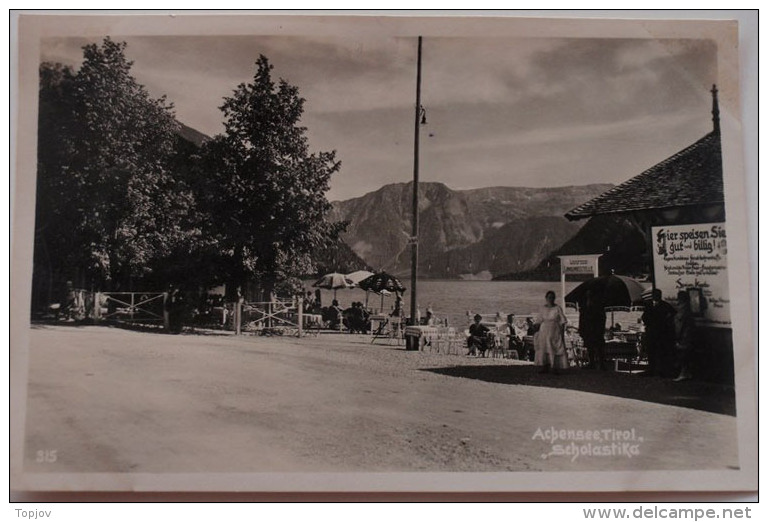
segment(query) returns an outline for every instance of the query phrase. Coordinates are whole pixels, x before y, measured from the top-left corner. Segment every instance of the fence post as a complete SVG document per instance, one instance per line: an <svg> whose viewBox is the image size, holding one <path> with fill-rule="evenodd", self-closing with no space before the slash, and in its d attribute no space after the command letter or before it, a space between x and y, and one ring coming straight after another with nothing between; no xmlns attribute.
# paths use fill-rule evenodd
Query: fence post
<svg viewBox="0 0 768 522"><path fill-rule="evenodd" d="M299 296L297 300L298 314L298 337L301 338L303 333L303 297Z"/></svg>
<svg viewBox="0 0 768 522"><path fill-rule="evenodd" d="M95 323L99 323L101 316L101 292L94 292L94 299L93 318Z"/></svg>
<svg viewBox="0 0 768 522"><path fill-rule="evenodd" d="M240 297L234 304L234 309L235 335L241 335L242 317L242 301Z"/></svg>
<svg viewBox="0 0 768 522"><path fill-rule="evenodd" d="M168 299L169 295L168 292L163 292L163 326L165 331L170 331L170 322L168 306Z"/></svg>

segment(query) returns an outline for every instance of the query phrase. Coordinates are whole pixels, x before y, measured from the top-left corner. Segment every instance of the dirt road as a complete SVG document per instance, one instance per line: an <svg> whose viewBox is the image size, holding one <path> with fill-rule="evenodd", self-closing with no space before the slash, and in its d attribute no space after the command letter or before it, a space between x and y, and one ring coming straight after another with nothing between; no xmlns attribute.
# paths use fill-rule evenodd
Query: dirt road
<svg viewBox="0 0 768 522"><path fill-rule="evenodd" d="M370 344L364 336L323 335L304 339L199 335L165 335L102 327L34 326L31 332L30 361L25 447L25 472L220 472L305 471L527 471L713 469L733 469L738 466L735 417L613 396L537 386L510 385L444 375L426 370L469 365L521 365L516 361L403 351L402 347ZM39 462L47 452L55 451L55 462ZM552 441L553 429L563 431L564 440ZM583 452L574 458L568 450Z"/></svg>

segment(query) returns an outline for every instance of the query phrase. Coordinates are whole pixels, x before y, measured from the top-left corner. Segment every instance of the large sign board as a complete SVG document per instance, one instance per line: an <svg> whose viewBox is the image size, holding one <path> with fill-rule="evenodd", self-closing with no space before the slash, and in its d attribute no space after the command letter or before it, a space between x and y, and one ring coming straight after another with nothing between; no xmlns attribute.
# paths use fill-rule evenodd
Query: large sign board
<svg viewBox="0 0 768 522"><path fill-rule="evenodd" d="M728 275L726 227L724 223L697 224L652 227L655 286L662 291L664 298L674 302L679 291L687 291L691 297L692 307L699 323L706 326L730 328L731 323Z"/></svg>

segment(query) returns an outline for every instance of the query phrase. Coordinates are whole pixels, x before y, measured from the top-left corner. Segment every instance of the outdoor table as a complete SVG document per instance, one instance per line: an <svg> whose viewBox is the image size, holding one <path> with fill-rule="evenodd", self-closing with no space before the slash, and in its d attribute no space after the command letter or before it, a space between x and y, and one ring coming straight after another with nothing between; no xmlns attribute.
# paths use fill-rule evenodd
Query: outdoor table
<svg viewBox="0 0 768 522"><path fill-rule="evenodd" d="M505 322L504 322L503 322L481 321L481 324L487 327L491 330L496 330L498 331L504 328L507 323Z"/></svg>
<svg viewBox="0 0 768 522"><path fill-rule="evenodd" d="M389 317L385 315L378 314L374 314L370 316L371 328L372 335L375 335L376 332L381 332L383 325L387 324Z"/></svg>
<svg viewBox="0 0 768 522"><path fill-rule="evenodd" d="M628 342L617 339L613 339L605 342L604 355L604 359L613 359L615 364L615 370L618 371L618 360L625 360L629 366L629 372L631 373L631 368L632 360L639 356L638 348L636 342Z"/></svg>
<svg viewBox="0 0 768 522"><path fill-rule="evenodd" d="M405 327L404 334L407 340L406 342L406 346L416 347L414 349L422 349L425 344L438 336L438 328L434 326L424 326L420 325L418 326L414 325Z"/></svg>
<svg viewBox="0 0 768 522"><path fill-rule="evenodd" d="M370 317L371 325L371 343L375 342L378 338L398 339L400 334L401 317L391 317L387 315L373 315Z"/></svg>

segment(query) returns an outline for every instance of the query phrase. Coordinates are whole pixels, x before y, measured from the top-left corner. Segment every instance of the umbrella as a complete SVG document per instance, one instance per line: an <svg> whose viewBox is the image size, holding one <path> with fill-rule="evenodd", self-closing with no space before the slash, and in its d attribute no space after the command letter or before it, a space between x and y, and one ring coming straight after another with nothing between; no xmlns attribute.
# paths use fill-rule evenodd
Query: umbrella
<svg viewBox="0 0 768 522"><path fill-rule="evenodd" d="M375 274L374 273L366 270L360 270L353 272L346 275L346 278L353 282L356 285L361 281Z"/></svg>
<svg viewBox="0 0 768 522"><path fill-rule="evenodd" d="M356 285L361 281L375 274L374 273L366 270L358 270L345 275L350 280ZM365 306L367 309L369 294L369 290L365 290L366 294Z"/></svg>
<svg viewBox="0 0 768 522"><path fill-rule="evenodd" d="M390 293L394 292L397 293L404 292L405 288L399 279L385 272L380 272L369 277L359 282L358 286L366 291L372 291L381 295L381 307L383 311L383 296L386 295L385 292Z"/></svg>
<svg viewBox="0 0 768 522"><path fill-rule="evenodd" d="M629 306L642 300L642 295L646 289L641 283L629 277L612 274L591 279L581 284L565 296L565 302L574 302L583 303L588 293L592 292L597 298L602 300L603 306L607 307L616 306Z"/></svg>
<svg viewBox="0 0 768 522"><path fill-rule="evenodd" d="M352 288L355 284L343 274L333 272L325 275L311 286L326 289L334 290L334 299L336 299L336 291L341 288Z"/></svg>
<svg viewBox="0 0 768 522"><path fill-rule="evenodd" d="M360 281L357 285L362 289L372 291L378 293L384 290L391 292L404 292L406 289L398 278L385 272L380 272Z"/></svg>

